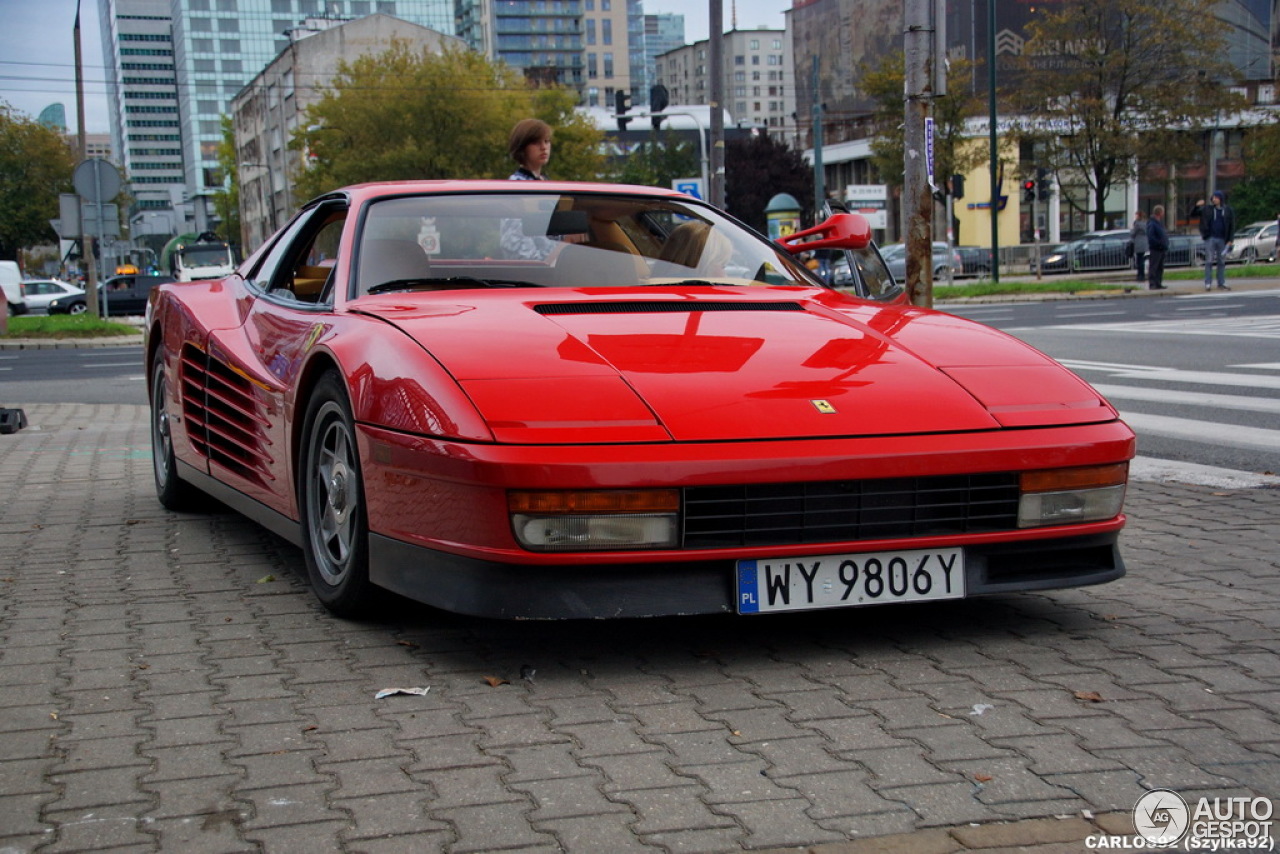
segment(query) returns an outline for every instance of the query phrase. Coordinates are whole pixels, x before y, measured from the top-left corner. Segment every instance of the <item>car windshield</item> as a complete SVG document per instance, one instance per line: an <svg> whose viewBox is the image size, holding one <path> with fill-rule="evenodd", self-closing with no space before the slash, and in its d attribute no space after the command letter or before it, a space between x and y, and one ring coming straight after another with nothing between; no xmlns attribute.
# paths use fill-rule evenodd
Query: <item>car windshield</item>
<svg viewBox="0 0 1280 854"><path fill-rule="evenodd" d="M1235 236L1236 240L1252 237L1260 233L1265 226L1255 225L1251 225L1240 229Z"/></svg>
<svg viewBox="0 0 1280 854"><path fill-rule="evenodd" d="M601 193L513 192L401 196L371 203L362 225L357 248L355 294L417 289L542 286L551 287L616 287L702 282L713 284L820 287L825 285L785 251L709 207L675 198Z"/></svg>

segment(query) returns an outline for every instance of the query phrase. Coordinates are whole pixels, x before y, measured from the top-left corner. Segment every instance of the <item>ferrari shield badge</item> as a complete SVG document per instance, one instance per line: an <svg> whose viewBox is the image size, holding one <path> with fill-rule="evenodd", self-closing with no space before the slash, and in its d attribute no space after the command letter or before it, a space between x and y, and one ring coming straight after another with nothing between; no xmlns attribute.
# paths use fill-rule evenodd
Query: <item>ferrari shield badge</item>
<svg viewBox="0 0 1280 854"><path fill-rule="evenodd" d="M827 400L816 399L810 401L820 413L827 414L835 414L837 411L835 407Z"/></svg>

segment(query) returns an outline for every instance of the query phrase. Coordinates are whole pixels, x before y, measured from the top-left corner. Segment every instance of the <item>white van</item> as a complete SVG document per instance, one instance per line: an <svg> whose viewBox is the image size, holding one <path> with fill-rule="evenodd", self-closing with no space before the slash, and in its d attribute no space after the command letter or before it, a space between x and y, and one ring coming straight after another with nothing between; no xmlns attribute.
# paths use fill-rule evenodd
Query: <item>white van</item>
<svg viewBox="0 0 1280 854"><path fill-rule="evenodd" d="M3 290L6 299L9 316L21 315L27 313L28 307L21 286L21 273L15 261L0 261L0 286Z"/></svg>

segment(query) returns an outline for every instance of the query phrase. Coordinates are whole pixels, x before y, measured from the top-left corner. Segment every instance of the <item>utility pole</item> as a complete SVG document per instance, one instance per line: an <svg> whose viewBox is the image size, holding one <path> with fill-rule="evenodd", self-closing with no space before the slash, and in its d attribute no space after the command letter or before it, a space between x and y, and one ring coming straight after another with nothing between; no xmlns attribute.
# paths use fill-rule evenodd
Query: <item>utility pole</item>
<svg viewBox="0 0 1280 854"><path fill-rule="evenodd" d="M710 92L709 99L711 111L710 120L710 177L709 202L722 210L725 204L725 163L723 106L724 73L723 50L723 0L709 0L709 56Z"/></svg>
<svg viewBox="0 0 1280 854"><path fill-rule="evenodd" d="M905 144L903 198L904 231L906 238L906 285L910 304L922 306L932 306L932 250L933 196L928 181L926 122L930 112L932 88L932 55L934 42L931 24L931 0L906 0L904 14L905 85Z"/></svg>
<svg viewBox="0 0 1280 854"><path fill-rule="evenodd" d="M812 62L811 86L813 94L813 103L812 107L813 125L815 223L822 221L826 201L825 174L823 159L823 108L820 90L819 57L815 55Z"/></svg>
<svg viewBox="0 0 1280 854"><path fill-rule="evenodd" d="M85 118L80 21L80 5L78 0L73 29L79 153L79 164L87 161L87 133L85 123ZM81 227L81 263L85 276L86 305L90 316L95 318L99 317L99 309L96 262L93 251L93 239Z"/></svg>

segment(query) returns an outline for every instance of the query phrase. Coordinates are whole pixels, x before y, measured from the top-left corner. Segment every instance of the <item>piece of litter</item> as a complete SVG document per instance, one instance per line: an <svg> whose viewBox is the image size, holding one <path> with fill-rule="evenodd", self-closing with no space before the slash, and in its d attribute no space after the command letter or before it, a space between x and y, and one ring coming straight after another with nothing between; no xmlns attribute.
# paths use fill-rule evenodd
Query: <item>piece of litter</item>
<svg viewBox="0 0 1280 854"><path fill-rule="evenodd" d="M408 695L424 696L430 691L429 687L397 687L382 689L376 693L375 699L382 699L386 697L399 694Z"/></svg>
<svg viewBox="0 0 1280 854"><path fill-rule="evenodd" d="M986 712L995 708L993 705L980 703L974 705L972 710L969 714L972 716L980 716Z"/></svg>

